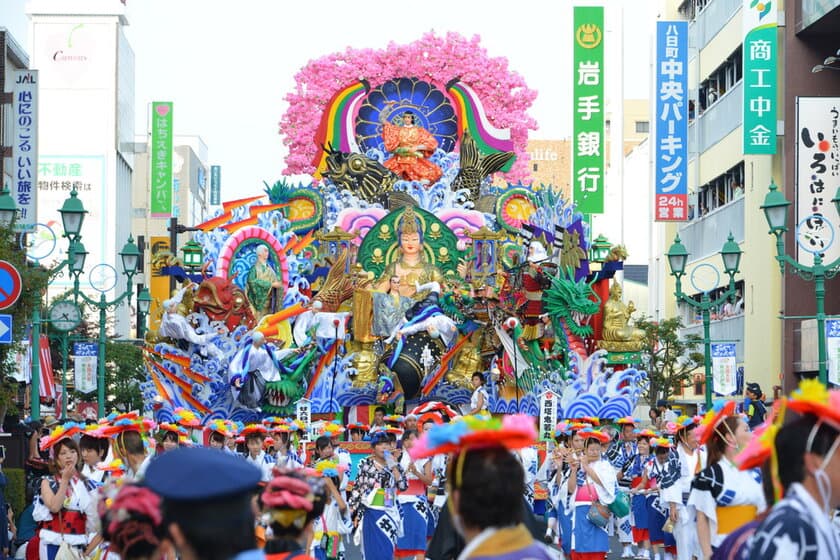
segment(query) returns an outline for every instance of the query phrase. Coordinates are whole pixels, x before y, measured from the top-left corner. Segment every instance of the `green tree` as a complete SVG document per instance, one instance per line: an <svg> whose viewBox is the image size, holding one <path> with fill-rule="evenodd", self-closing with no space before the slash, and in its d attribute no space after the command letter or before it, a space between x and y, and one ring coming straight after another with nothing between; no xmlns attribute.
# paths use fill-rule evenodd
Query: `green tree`
<svg viewBox="0 0 840 560"><path fill-rule="evenodd" d="M114 341L106 343L106 388L108 402L114 407L123 412L134 410L142 410L143 402L139 385L145 380L142 351L141 347L131 342Z"/></svg>
<svg viewBox="0 0 840 560"><path fill-rule="evenodd" d="M656 403L659 399L668 399L676 388L690 385L693 371L704 361L704 354L697 349L703 345L703 339L694 333L680 338L678 330L683 327L680 318L672 318L661 321L654 321L649 318L643 318L635 321L635 326L646 333L646 343L642 350L649 379L649 386L645 395L651 407L655 407Z"/></svg>
<svg viewBox="0 0 840 560"><path fill-rule="evenodd" d="M16 412L17 398L17 385L11 377L15 365L9 357L19 351L34 309L42 304L42 296L49 280L48 271L42 267L29 263L12 228L0 226L0 259L11 263L20 273L24 288L16 304L9 309L4 310L3 313L12 315L14 345L0 345L0 424L6 412Z"/></svg>

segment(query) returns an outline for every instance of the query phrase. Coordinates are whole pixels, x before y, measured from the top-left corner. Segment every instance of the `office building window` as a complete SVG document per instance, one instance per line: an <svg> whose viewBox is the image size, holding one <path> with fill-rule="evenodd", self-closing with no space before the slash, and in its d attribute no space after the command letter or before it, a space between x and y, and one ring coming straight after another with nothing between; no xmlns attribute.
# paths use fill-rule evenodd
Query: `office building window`
<svg viewBox="0 0 840 560"><path fill-rule="evenodd" d="M698 90L698 96L699 114L701 114L715 104L724 94L741 81L742 77L743 52L742 45L739 45L732 54L701 83Z"/></svg>
<svg viewBox="0 0 840 560"><path fill-rule="evenodd" d="M635 132L638 133L649 133L649 121L635 121Z"/></svg>
<svg viewBox="0 0 840 560"><path fill-rule="evenodd" d="M533 163L533 172L537 172L538 170L538 165L537 163Z"/></svg>

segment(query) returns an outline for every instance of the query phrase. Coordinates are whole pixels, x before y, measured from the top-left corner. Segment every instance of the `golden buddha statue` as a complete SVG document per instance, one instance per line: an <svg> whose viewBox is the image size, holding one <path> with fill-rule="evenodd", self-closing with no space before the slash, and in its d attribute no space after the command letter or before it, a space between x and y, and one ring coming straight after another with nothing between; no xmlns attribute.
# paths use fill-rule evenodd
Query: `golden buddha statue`
<svg viewBox="0 0 840 560"><path fill-rule="evenodd" d="M625 305L622 300L623 289L619 282L613 281L610 290L608 299L604 306L603 318L602 339L597 342L599 347L611 352L628 352L639 351L644 346L645 332L628 324L636 309L632 301Z"/></svg>

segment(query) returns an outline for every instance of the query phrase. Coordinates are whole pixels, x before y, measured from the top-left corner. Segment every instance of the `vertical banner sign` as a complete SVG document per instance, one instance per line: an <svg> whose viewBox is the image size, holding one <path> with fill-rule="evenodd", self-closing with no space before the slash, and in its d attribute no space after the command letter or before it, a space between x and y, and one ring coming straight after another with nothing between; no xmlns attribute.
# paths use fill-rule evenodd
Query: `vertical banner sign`
<svg viewBox="0 0 840 560"><path fill-rule="evenodd" d="M577 211L587 214L599 214L604 212L604 90L603 82L604 62L604 34L603 29L604 7L575 6L574 10L573 81L573 126L572 171L573 200L577 206Z"/></svg>
<svg viewBox="0 0 840 560"><path fill-rule="evenodd" d="M776 154L777 74L777 28L778 20L776 0L743 0L743 74L744 78L743 113L743 151L745 155L754 154Z"/></svg>
<svg viewBox="0 0 840 560"><path fill-rule="evenodd" d="M98 343L76 342L73 346L74 368L74 381L76 390L84 394L92 393L97 387L97 377Z"/></svg>
<svg viewBox="0 0 840 560"><path fill-rule="evenodd" d="M38 70L17 70L12 72L13 88L13 121L12 166L12 186L11 193L17 205L18 213L15 230L20 232L33 230L37 221L37 179L38 145L37 135L38 127Z"/></svg>
<svg viewBox="0 0 840 560"><path fill-rule="evenodd" d="M557 421L559 398L557 394L550 390L546 390L540 396L539 408L540 420L539 426L540 436L540 440L549 441L553 441L554 437L554 431Z"/></svg>
<svg viewBox="0 0 840 560"><path fill-rule="evenodd" d="M840 257L840 241L834 238L840 234L840 216L831 201L840 185L840 97L797 97L796 175L796 200L797 216L796 237L799 247L797 257L799 262L809 266L813 265L813 254L821 254L824 263L829 263Z"/></svg>
<svg viewBox="0 0 840 560"><path fill-rule="evenodd" d="M725 344L711 344L712 366L712 374L713 382L712 389L714 393L721 395L731 395L737 391L737 375L736 352L736 345L731 343Z"/></svg>
<svg viewBox="0 0 840 560"><path fill-rule="evenodd" d="M152 110L151 161L150 165L151 193L150 209L152 217L170 217L172 210L172 191L173 187L172 174L173 130L173 102L153 102Z"/></svg>
<svg viewBox="0 0 840 560"><path fill-rule="evenodd" d="M687 87L688 21L659 21L657 25L655 126L655 221L687 221L687 172L688 150Z"/></svg>
<svg viewBox="0 0 840 560"><path fill-rule="evenodd" d="M311 441L310 436L310 432L312 423L311 414L311 401L305 398L301 398L296 404L296 419L302 423L305 427L305 431L301 438L301 441Z"/></svg>
<svg viewBox="0 0 840 560"><path fill-rule="evenodd" d="M840 319L827 319L825 322L825 330L827 358L827 378L830 384L840 385Z"/></svg>
<svg viewBox="0 0 840 560"><path fill-rule="evenodd" d="M211 168L211 179L210 202L211 205L220 205L220 166L214 164Z"/></svg>

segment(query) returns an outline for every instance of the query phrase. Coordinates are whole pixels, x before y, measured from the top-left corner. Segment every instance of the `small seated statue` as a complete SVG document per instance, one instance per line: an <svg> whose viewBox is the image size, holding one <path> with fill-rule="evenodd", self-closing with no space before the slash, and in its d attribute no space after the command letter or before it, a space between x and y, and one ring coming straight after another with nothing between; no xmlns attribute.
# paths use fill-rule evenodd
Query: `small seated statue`
<svg viewBox="0 0 840 560"><path fill-rule="evenodd" d="M632 301L625 305L622 300L622 285L615 281L611 285L609 298L604 306L602 340L598 341L598 347L611 352L630 352L639 351L644 346L645 332L642 330L629 325L630 318L635 311L635 306Z"/></svg>

